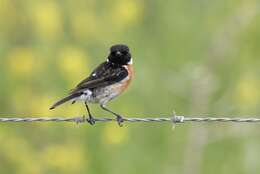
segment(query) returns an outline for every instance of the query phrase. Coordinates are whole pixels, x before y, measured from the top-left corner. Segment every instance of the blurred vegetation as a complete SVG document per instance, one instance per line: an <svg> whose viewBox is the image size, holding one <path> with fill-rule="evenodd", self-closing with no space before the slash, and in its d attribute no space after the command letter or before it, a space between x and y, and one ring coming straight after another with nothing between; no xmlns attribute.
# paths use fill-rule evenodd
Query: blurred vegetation
<svg viewBox="0 0 260 174"><path fill-rule="evenodd" d="M173 109L179 114L194 115L198 114L215 116L232 115L260 115L260 68L260 31L260 0L241 1L237 0L221 0L215 1L199 0L195 1L189 0L159 1L125 0L96 1L92 0L0 0L0 106L1 116L73 116L85 114L85 107L81 104L62 106L53 111L47 110L52 103L63 96L81 80L86 77L93 67L105 60L110 46L116 43L124 43L129 45L134 59L135 78L128 91L122 96L110 103L110 107L126 116L149 116L170 115ZM191 173L195 174L204 173L228 174L259 173L260 140L259 126L243 124L184 124L171 131L171 125L161 124L130 123L121 128L114 124L81 125L46 123L25 124L0 124L0 173L40 174L45 173L130 173ZM94 115L108 115L93 104L92 108Z"/></svg>

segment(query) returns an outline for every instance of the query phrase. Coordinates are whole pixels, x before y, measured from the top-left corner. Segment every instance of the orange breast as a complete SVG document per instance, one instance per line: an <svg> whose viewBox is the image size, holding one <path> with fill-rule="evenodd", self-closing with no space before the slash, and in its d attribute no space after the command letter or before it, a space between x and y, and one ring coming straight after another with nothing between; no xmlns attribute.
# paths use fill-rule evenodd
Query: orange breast
<svg viewBox="0 0 260 174"><path fill-rule="evenodd" d="M128 73L128 79L124 80L123 79L122 86L120 87L121 89L120 88L121 93L126 90L130 83L133 75L133 69L132 65L125 65L127 66L123 66L127 69Z"/></svg>

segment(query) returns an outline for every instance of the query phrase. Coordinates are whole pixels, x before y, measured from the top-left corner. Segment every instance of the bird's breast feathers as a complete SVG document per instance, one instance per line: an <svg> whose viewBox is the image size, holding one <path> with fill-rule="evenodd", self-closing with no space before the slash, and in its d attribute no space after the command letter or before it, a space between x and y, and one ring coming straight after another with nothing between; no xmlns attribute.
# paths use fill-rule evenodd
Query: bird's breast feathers
<svg viewBox="0 0 260 174"><path fill-rule="evenodd" d="M106 87L97 88L90 90L91 89L86 89L83 93L78 99L78 100L82 100L86 101L90 103L97 103L104 104L116 97L126 90L130 83L132 78L133 72L132 66L131 65L127 65L123 67L128 71L128 75L125 78L118 82L111 85L105 86Z"/></svg>

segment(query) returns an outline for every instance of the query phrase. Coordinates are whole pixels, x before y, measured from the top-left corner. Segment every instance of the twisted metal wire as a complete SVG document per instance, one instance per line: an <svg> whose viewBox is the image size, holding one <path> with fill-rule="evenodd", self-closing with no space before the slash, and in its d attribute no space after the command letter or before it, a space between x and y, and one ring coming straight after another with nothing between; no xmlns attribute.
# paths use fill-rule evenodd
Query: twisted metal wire
<svg viewBox="0 0 260 174"><path fill-rule="evenodd" d="M238 117L231 118L233 117L205 117L201 116L197 117L179 116L174 114L172 117L149 118L124 118L123 121L128 122L171 122L175 124L175 123L196 122L232 122L239 123L243 122L250 123L255 123L260 122L260 118L256 118L242 117L238 118ZM71 118L57 117L54 118L50 117L23 117L19 118L9 117L0 117L0 122L68 122L83 123L88 121L83 118L85 117L69 117ZM107 122L116 121L116 119L112 118L95 118L96 123L97 122Z"/></svg>

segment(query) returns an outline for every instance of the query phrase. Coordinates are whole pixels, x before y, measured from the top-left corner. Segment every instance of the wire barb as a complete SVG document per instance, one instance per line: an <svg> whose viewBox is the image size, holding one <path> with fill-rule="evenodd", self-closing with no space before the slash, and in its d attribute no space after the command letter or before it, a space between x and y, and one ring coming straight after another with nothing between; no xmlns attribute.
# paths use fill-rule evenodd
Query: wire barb
<svg viewBox="0 0 260 174"><path fill-rule="evenodd" d="M260 122L260 118L240 117L242 118L234 117L202 117L204 116L193 117L177 115L176 115L174 111L172 119L171 117L165 117L145 118L128 118L124 117L124 121L127 122L172 122L174 125L179 123L192 122L205 122L203 123L210 122L221 122L248 123L255 123ZM48 117L21 117L17 118L13 117L0 117L0 122L66 122L83 123L85 122L83 118L84 117L72 117L68 118L62 117L54 117L56 118ZM116 121L116 119L112 118L95 118L96 123L97 122L107 122Z"/></svg>
<svg viewBox="0 0 260 174"><path fill-rule="evenodd" d="M180 123L184 122L184 118L186 117L182 116L177 116L175 111L173 111L173 116L172 120L173 124Z"/></svg>

